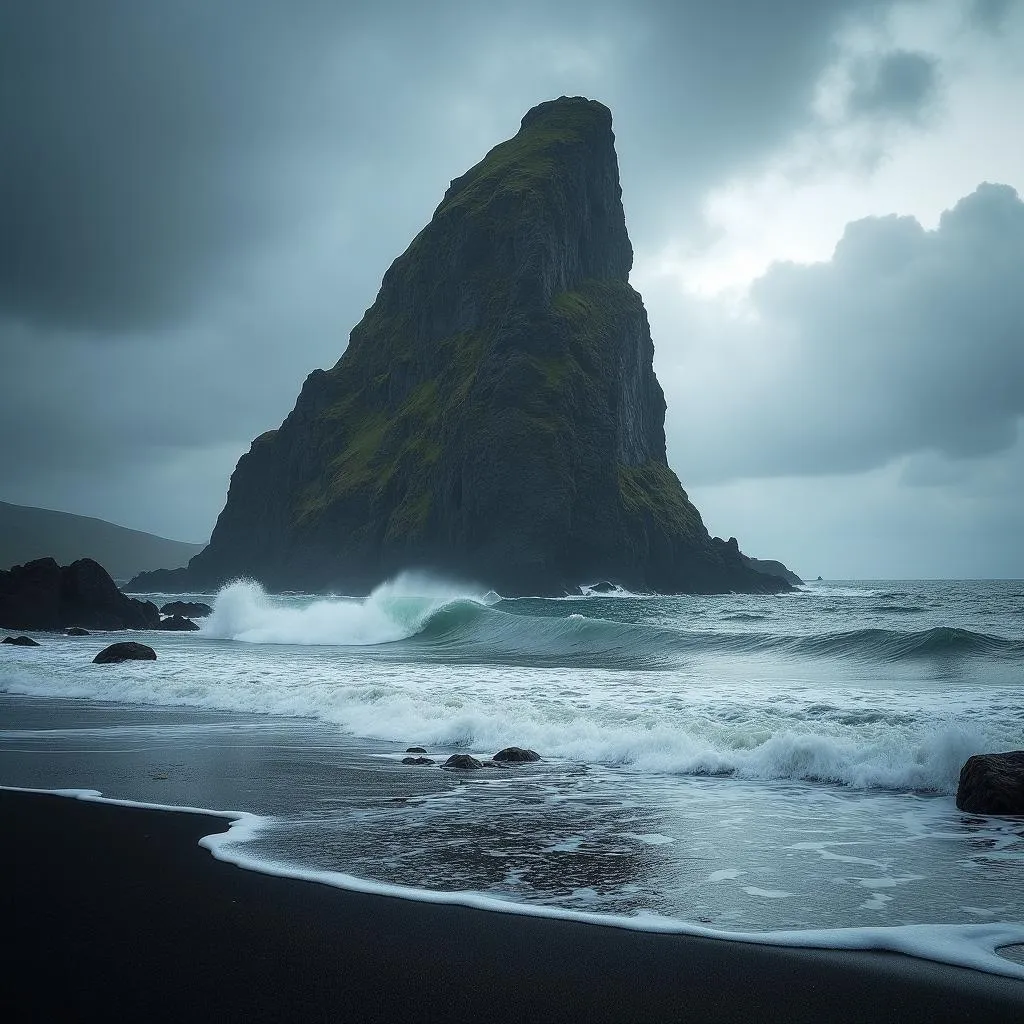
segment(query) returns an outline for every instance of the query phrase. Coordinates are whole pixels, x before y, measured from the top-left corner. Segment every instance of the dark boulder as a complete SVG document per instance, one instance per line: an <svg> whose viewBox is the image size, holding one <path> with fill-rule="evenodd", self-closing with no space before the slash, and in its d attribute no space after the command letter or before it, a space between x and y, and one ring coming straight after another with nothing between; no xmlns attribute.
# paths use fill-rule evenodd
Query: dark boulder
<svg viewBox="0 0 1024 1024"><path fill-rule="evenodd" d="M68 636L86 636L91 635L89 631L79 626L73 626L65 629L64 634Z"/></svg>
<svg viewBox="0 0 1024 1024"><path fill-rule="evenodd" d="M112 644L98 653L92 661L97 664L115 664L130 660L156 660L157 656L154 650L150 646L130 641Z"/></svg>
<svg viewBox="0 0 1024 1024"><path fill-rule="evenodd" d="M42 558L0 573L0 624L15 628L59 631L70 626L110 630L152 628L159 622L159 612L154 604L129 598L122 594L102 566L91 559L82 559L62 568L53 558Z"/></svg>
<svg viewBox="0 0 1024 1024"><path fill-rule="evenodd" d="M155 628L166 631L197 631L200 627L190 619L182 617L181 615L173 615L169 617L161 620Z"/></svg>
<svg viewBox="0 0 1024 1024"><path fill-rule="evenodd" d="M446 769L469 770L482 769L483 765L480 761L470 755L464 754L457 754L449 757L441 767Z"/></svg>
<svg viewBox="0 0 1024 1024"><path fill-rule="evenodd" d="M410 756L403 758L402 764L407 765L432 765L436 762L432 759L427 757L419 756L414 757Z"/></svg>
<svg viewBox="0 0 1024 1024"><path fill-rule="evenodd" d="M956 799L956 808L970 813L985 815L1024 815L1024 751L971 755L961 770Z"/></svg>
<svg viewBox="0 0 1024 1024"><path fill-rule="evenodd" d="M509 747L501 750L492 756L495 762L507 762L524 763L533 762L541 760L540 756L535 750L516 747Z"/></svg>
<svg viewBox="0 0 1024 1024"><path fill-rule="evenodd" d="M418 746L414 746L407 748L406 753L413 754L425 754L426 752L425 748Z"/></svg>
<svg viewBox="0 0 1024 1024"><path fill-rule="evenodd" d="M62 581L62 570L53 558L42 558L0 572L0 624L13 628L44 629L60 629L64 624L61 613Z"/></svg>
<svg viewBox="0 0 1024 1024"><path fill-rule="evenodd" d="M159 609L161 614L169 616L179 616L189 618L197 618L209 616L212 612L212 607L202 602L173 601L167 603Z"/></svg>
<svg viewBox="0 0 1024 1024"><path fill-rule="evenodd" d="M0 643L11 645L27 647L37 647L41 645L31 637L23 635L15 637L7 636Z"/></svg>

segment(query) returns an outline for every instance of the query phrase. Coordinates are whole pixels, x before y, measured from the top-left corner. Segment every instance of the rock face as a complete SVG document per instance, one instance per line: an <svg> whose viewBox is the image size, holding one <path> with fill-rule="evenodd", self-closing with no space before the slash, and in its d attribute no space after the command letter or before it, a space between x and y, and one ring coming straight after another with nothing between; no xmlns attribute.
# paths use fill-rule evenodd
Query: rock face
<svg viewBox="0 0 1024 1024"><path fill-rule="evenodd" d="M789 588L783 580L755 572L745 565L736 546L711 537L666 460L664 395L653 371L653 344L641 296L627 283L633 255L625 224L610 111L596 101L564 97L529 110L519 131L451 184L429 223L386 273L377 299L351 334L347 351L332 369L312 372L284 424L259 436L235 468L227 500L208 547L184 570L137 576L132 588L206 589L243 574L275 589L323 589L336 586L365 591L403 569L422 568L472 580L505 594L562 594L596 578L632 589L667 592L774 591Z"/></svg>
<svg viewBox="0 0 1024 1024"><path fill-rule="evenodd" d="M956 808L972 813L987 815L1024 815L1024 751L972 755L962 767L956 798Z"/></svg>
<svg viewBox="0 0 1024 1024"><path fill-rule="evenodd" d="M42 558L0 573L0 625L16 628L58 631L70 626L96 629L154 628L160 621L156 605L128 598L122 594L102 566L90 559L82 559L62 568L53 558Z"/></svg>
<svg viewBox="0 0 1024 1024"><path fill-rule="evenodd" d="M189 618L207 617L212 613L212 607L204 602L175 601L167 603L160 608L161 615L178 616Z"/></svg>
<svg viewBox="0 0 1024 1024"><path fill-rule="evenodd" d="M786 567L782 562L775 560L765 560L743 555L744 562L749 567L761 573L782 578L792 586L802 586L804 582L796 573Z"/></svg>
<svg viewBox="0 0 1024 1024"><path fill-rule="evenodd" d="M115 664L130 660L156 660L157 656L154 650L150 647L133 641L116 643L108 646L98 653L92 661L96 664Z"/></svg>

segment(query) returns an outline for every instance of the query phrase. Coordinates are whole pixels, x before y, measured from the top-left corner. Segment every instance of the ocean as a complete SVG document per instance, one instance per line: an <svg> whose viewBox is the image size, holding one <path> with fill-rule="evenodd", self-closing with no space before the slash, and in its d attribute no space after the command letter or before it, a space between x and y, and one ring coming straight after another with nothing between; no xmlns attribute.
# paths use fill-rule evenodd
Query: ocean
<svg viewBox="0 0 1024 1024"><path fill-rule="evenodd" d="M1024 748L1024 581L827 581L775 596L650 596L625 593L515 600L426 576L402 575L364 599L266 594L255 584L240 581L205 599L215 606L200 632L133 635L157 649L158 661L93 666L96 651L131 634L39 635L40 648L3 647L0 657L0 784L150 804L237 812L232 831L204 841L216 855L250 867L356 888L523 913L578 917L625 927L729 936L786 944L889 949L1024 978L1024 818L986 818L958 812L953 801L960 767L971 753ZM439 766L453 752L485 758L508 745L533 748L542 761L454 773ZM423 746L434 765L403 765L409 746Z"/></svg>

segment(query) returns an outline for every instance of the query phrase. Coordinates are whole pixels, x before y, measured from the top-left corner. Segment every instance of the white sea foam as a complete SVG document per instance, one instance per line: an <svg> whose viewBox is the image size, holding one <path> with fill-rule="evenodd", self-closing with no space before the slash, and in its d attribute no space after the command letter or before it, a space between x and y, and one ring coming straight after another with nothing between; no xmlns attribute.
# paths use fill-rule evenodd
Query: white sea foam
<svg viewBox="0 0 1024 1024"><path fill-rule="evenodd" d="M486 652L463 663L428 660L440 650L467 649L466 634L529 653L556 635L559 650L572 652L601 642L613 654L640 639L629 622L603 622L582 616L519 616L482 607L498 597L465 585L407 573L362 600L273 598L253 583L237 582L221 590L200 633L158 635L158 661L95 667L91 658L111 637L45 637L42 648L6 648L0 667L0 689L31 695L74 697L312 718L358 736L493 751L511 743L534 748L549 758L627 766L641 772L724 775L754 780L801 780L859 788L954 793L960 768L970 753L1024 747L1024 711L1017 682L957 681L955 661L939 660L939 672L922 687L916 678L931 665L872 665L865 684L805 663L786 663L794 677L758 677L762 654L747 654L654 672L488 662ZM765 597L756 605L799 618L800 609ZM427 623L440 630L411 644L385 645L418 634ZM878 671L900 673L880 688L873 679ZM983 667L987 676L1003 664L994 660ZM701 598L678 607L699 610ZM1010 636L1007 621L995 626Z"/></svg>
<svg viewBox="0 0 1024 1024"><path fill-rule="evenodd" d="M638 771L735 776L755 780L804 780L857 788L954 793L960 768L970 754L987 749L1012 749L1024 746L1024 710L1011 689L990 688L981 702L974 691L947 689L931 697L913 691L879 694L853 688L820 691L804 686L795 691L755 682L707 683L678 674L509 668L483 665L426 665L368 658L339 646L265 647L211 641L211 635L240 635L230 627L234 599L246 608L245 636L274 636L277 645L298 634L333 638L371 635L371 623L379 623L379 603L354 606L353 623L337 613L338 601L324 617L271 608L261 634L258 591L236 584L210 633L162 636L158 661L96 667L90 659L110 638L52 638L41 648L9 650L0 669L0 689L30 695L74 697L304 717L328 722L355 736L474 748L488 753L512 743L536 749L547 757L628 766Z"/></svg>
<svg viewBox="0 0 1024 1024"><path fill-rule="evenodd" d="M806 581L803 589L798 589L785 596L799 596L837 598L858 597L869 597L876 596L879 592L874 589L844 585L838 585L815 581Z"/></svg>
<svg viewBox="0 0 1024 1024"><path fill-rule="evenodd" d="M240 822L239 828L205 837L201 842L216 858L252 870L325 884L350 891L395 897L436 904L465 906L489 911L544 918L568 920L640 931L697 936L766 945L853 951L882 950L1024 980L1024 966L999 955L998 949L1024 943L1024 923L1010 922L947 925L939 924L752 932L739 932L706 927L648 912L627 916L592 913L563 907L516 903L472 891L446 892L372 881L342 872L309 869L252 856L245 847L259 819ZM782 900L792 896L789 892L744 887L748 894L765 899ZM576 890L581 894L588 892L597 895L593 890Z"/></svg>
<svg viewBox="0 0 1024 1024"><path fill-rule="evenodd" d="M499 599L496 595L468 585L418 573L404 573L376 588L366 599L326 598L297 607L267 594L260 585L251 581L239 580L223 588L216 596L212 613L200 627L207 637L268 644L325 645L372 645L392 642L414 636L431 615L451 602L461 598L490 604Z"/></svg>
<svg viewBox="0 0 1024 1024"><path fill-rule="evenodd" d="M349 891L407 899L423 903L464 906L488 911L551 919L570 920L637 931L696 936L765 945L852 951L888 951L1008 977L1024 979L1024 965L999 955L997 949L1024 945L1024 922L943 925L937 924L752 932L740 932L706 927L652 913L616 916L542 905L514 903L477 892L444 892L368 880L342 872L310 869L252 856L247 846L268 820L246 812L214 810L105 798L95 790L19 790L25 792L54 793L67 797L131 807L207 814L232 819L228 830L203 837L199 844L217 859L247 869L286 878L316 882ZM762 899L782 900L792 894L750 886L745 891Z"/></svg>
<svg viewBox="0 0 1024 1024"><path fill-rule="evenodd" d="M586 598L628 598L637 599L658 597L659 595L653 593L645 594L637 594L617 585L612 585L612 589L606 590L603 583L581 586L582 596Z"/></svg>
<svg viewBox="0 0 1024 1024"><path fill-rule="evenodd" d="M433 753L458 749L486 755L511 743L540 750L545 762L513 773L480 772L462 787L436 768L415 768L415 786L439 787L427 800L410 802L397 815L359 807L355 827L343 813L318 826L324 760L311 753L314 781L304 797L301 776L288 773L284 803L253 801L253 811L292 807L304 820L247 821L211 843L252 866L398 895L568 917L574 909L624 915L622 926L722 935L788 929L798 943L889 948L992 970L994 946L1020 944L1021 903L1013 882L1024 858L1019 823L964 818L946 798L927 798L920 790L951 794L969 753L1024 747L1018 651L963 642L962 629L1023 642L1020 612L998 583L959 588L904 584L864 601L866 586L812 600L736 596L482 607L500 600L470 587L404 578L361 600L266 595L251 584L225 589L202 633L149 634L158 661L96 667L92 656L120 634L75 638L45 635L39 649L5 648L0 659L0 691L243 713L237 719L195 715L198 732L187 736L219 763L225 729L281 730L320 737L346 733L389 741L376 755L422 743ZM116 751L116 758L146 759L191 717L134 707L132 725L96 728L90 715L29 713L30 727L0 729L9 753L52 749ZM906 630L876 606L882 597L936 609L914 624L929 642L913 659L864 655L875 633ZM466 834L490 836L488 853L509 859L494 881L484 866L458 856ZM109 775L66 776L63 758L48 758L45 777L58 787L81 782L113 790ZM813 644L841 623L857 642L825 659ZM188 781L182 802L241 803L228 788L205 792ZM770 623L740 618L726 627L752 643L732 647L720 636L721 615L771 615ZM888 924L932 921L916 932L889 928L807 932L824 926ZM634 909L651 908L691 921L695 905L716 928L699 929ZM170 781L124 788L122 772L116 784L125 795L171 794ZM672 650L656 669L626 655ZM1017 921L979 932L951 922L998 922ZM604 887L631 860L642 872ZM253 713L309 718L319 725L252 717ZM798 641L789 647L756 642L765 633ZM700 643L701 622L720 633L714 643ZM328 878L321 870L340 866L349 873Z"/></svg>

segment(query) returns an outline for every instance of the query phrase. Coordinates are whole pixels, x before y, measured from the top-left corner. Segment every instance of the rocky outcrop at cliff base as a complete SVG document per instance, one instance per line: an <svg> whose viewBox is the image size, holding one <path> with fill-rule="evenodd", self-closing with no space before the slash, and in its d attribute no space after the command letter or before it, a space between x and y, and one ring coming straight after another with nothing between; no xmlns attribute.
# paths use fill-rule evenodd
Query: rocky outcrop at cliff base
<svg viewBox="0 0 1024 1024"><path fill-rule="evenodd" d="M61 568L53 558L42 558L0 573L0 626L19 629L60 631L68 627L108 630L156 628L161 620L156 605L125 597L101 565L91 559L81 559Z"/></svg>

